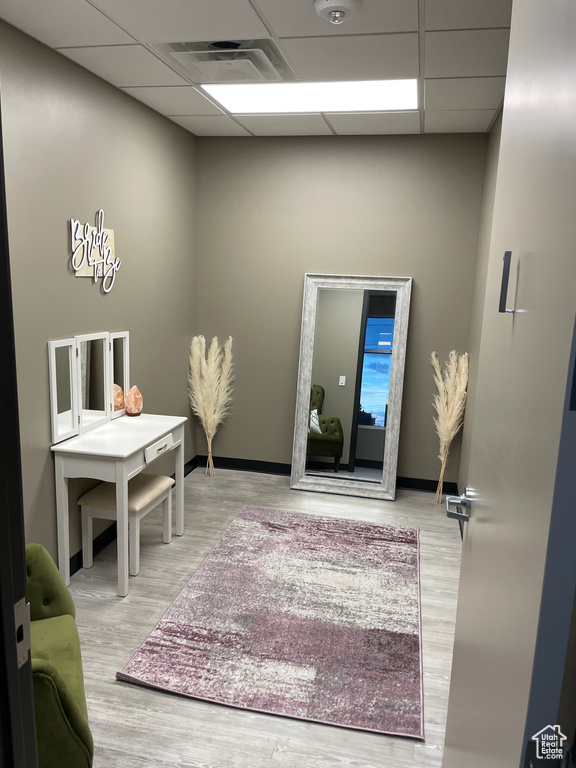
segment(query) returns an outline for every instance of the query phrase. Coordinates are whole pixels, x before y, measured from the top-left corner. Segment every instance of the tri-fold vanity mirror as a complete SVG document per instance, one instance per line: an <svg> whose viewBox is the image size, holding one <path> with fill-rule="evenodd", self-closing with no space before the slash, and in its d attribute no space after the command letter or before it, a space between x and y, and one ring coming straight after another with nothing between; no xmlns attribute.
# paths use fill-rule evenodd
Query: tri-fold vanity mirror
<svg viewBox="0 0 576 768"><path fill-rule="evenodd" d="M393 500L395 496L397 462L405 359L412 277L395 277L307 274L305 278L295 426L293 449L291 488Z"/></svg>
<svg viewBox="0 0 576 768"><path fill-rule="evenodd" d="M52 439L53 445L73 436L83 433L125 413L123 406L123 397L114 397L119 388L125 394L129 387L129 332L110 332L88 334L48 342Z"/></svg>

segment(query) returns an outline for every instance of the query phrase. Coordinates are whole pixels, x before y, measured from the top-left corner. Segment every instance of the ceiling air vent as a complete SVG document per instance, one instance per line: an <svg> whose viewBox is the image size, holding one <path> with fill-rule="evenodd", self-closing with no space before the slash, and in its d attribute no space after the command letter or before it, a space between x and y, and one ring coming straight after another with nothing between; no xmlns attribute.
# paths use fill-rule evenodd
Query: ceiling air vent
<svg viewBox="0 0 576 768"><path fill-rule="evenodd" d="M151 47L160 54L168 63L188 80L196 84L252 82L294 80L294 75L282 57L273 40L230 41L152 44Z"/></svg>

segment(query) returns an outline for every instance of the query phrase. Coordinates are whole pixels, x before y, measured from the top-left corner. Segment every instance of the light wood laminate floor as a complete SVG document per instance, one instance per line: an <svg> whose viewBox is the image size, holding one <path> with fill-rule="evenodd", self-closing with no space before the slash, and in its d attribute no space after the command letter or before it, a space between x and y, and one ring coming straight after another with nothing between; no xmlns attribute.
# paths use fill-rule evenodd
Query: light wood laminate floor
<svg viewBox="0 0 576 768"><path fill-rule="evenodd" d="M95 559L93 567L73 575L70 590L75 603L82 647L89 716L95 743L94 768L150 768L160 766L184 768L429 768L441 766L458 586L461 546L457 522L446 518L444 508L433 504L433 494L399 490L395 502L373 500L290 490L288 477L235 471L219 470L213 479L198 468L185 479L185 534L168 545L162 543L161 509L151 512L141 523L141 574L130 578L130 594L124 598L117 597L116 544L111 545ZM244 711L180 697L116 681L115 672L122 669L243 505L266 507L416 527L421 530L421 571L425 742L391 737Z"/></svg>

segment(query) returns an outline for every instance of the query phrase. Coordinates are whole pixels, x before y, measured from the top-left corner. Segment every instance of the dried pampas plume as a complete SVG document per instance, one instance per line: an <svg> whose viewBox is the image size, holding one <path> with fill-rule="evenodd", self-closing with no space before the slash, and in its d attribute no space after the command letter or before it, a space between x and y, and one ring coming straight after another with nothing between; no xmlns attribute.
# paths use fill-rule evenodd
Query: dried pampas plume
<svg viewBox="0 0 576 768"><path fill-rule="evenodd" d="M441 503L442 497L443 480L451 443L463 424L467 394L468 370L468 353L459 356L453 349L444 365L444 370L441 369L437 353L433 352L431 356L431 363L434 370L434 379L438 392L434 397L433 404L437 415L434 422L439 439L439 458L441 462L440 476L434 502Z"/></svg>
<svg viewBox="0 0 576 768"><path fill-rule="evenodd" d="M198 417L205 432L208 449L208 459L206 471L211 477L215 475L212 453L212 442L219 426L228 414L232 400L233 365L232 360L232 337L229 338L222 348L215 336L206 352L206 339L202 336L195 336L191 341L188 382L190 408Z"/></svg>

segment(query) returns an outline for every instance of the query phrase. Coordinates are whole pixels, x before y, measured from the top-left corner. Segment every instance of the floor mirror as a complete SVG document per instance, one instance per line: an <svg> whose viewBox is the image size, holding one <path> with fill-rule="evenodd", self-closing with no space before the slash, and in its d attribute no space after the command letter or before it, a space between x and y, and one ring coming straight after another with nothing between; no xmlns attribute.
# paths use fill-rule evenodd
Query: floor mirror
<svg viewBox="0 0 576 768"><path fill-rule="evenodd" d="M291 487L297 489L394 500L395 496L404 371L412 277L395 277L307 274L305 278L292 464Z"/></svg>

